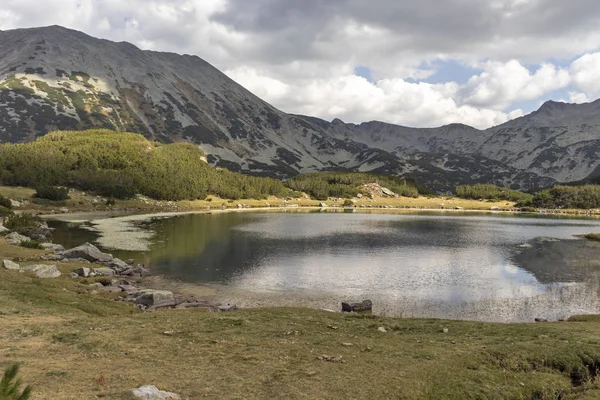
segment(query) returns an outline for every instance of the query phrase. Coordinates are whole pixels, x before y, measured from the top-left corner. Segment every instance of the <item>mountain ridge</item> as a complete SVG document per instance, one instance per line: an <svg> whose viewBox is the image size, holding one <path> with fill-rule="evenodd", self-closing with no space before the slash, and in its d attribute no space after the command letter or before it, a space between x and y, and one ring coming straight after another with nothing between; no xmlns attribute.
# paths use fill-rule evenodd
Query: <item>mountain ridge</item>
<svg viewBox="0 0 600 400"><path fill-rule="evenodd" d="M351 124L336 118L330 122L319 118L285 113L251 93L198 56L143 50L130 43L94 38L84 33L54 25L47 27L0 31L0 142L25 142L56 129L106 128L143 133L148 138L165 142L186 141L200 145L208 154L209 163L241 172L285 178L301 173L323 170L371 171L397 175L416 176L443 192L460 183L490 183L524 189L552 184L558 181L583 179L598 168L600 113L594 113L600 106L600 102L577 105L549 102L533 113L483 131L457 122L434 128L410 128L379 121Z"/></svg>

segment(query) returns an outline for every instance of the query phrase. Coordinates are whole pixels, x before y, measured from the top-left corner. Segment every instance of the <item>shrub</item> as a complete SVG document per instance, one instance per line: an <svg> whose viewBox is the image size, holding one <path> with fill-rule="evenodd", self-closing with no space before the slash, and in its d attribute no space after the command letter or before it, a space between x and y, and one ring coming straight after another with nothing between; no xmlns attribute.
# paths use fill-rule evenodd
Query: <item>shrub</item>
<svg viewBox="0 0 600 400"><path fill-rule="evenodd" d="M29 240L21 242L20 246L31 249L42 249L42 247L40 243L38 241L34 240Z"/></svg>
<svg viewBox="0 0 600 400"><path fill-rule="evenodd" d="M351 199L347 199L343 202L342 206L346 207L350 207L354 206L354 204Z"/></svg>
<svg viewBox="0 0 600 400"><path fill-rule="evenodd" d="M32 214L26 213L21 213L19 214L15 214L8 216L4 224L5 227L22 235L31 236L34 232L38 230L40 226L39 218Z"/></svg>
<svg viewBox="0 0 600 400"><path fill-rule="evenodd" d="M42 186L37 188L34 196L38 198L56 201L60 201L69 199L69 189L65 187L51 186Z"/></svg>
<svg viewBox="0 0 600 400"><path fill-rule="evenodd" d="M21 390L22 383L21 379L17 377L19 371L20 365L15 363L6 369L0 383L0 399L5 400L26 400L30 399L32 388L28 385L23 389Z"/></svg>
<svg viewBox="0 0 600 400"><path fill-rule="evenodd" d="M12 202L7 197L0 195L0 207L3 207L7 209L11 209L12 207Z"/></svg>
<svg viewBox="0 0 600 400"><path fill-rule="evenodd" d="M0 205L0 218L4 218L13 214L12 210L11 210Z"/></svg>
<svg viewBox="0 0 600 400"><path fill-rule="evenodd" d="M465 185L457 186L455 191L458 198L470 199L503 200L526 203L533 198L533 195L515 190L488 184L478 184L474 185Z"/></svg>
<svg viewBox="0 0 600 400"><path fill-rule="evenodd" d="M544 190L540 192L532 199L531 204L533 207L542 208L569 209L585 209L600 208L600 185L585 185L583 186L555 186L549 189Z"/></svg>

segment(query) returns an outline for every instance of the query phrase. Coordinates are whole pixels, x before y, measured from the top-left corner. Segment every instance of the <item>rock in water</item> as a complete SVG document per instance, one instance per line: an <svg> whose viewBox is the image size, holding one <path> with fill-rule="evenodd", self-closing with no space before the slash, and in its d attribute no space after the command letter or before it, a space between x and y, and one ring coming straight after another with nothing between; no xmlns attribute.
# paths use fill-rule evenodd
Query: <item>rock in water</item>
<svg viewBox="0 0 600 400"><path fill-rule="evenodd" d="M145 385L147 386L142 386L136 389L132 390L132 393L135 398L146 400L180 400L181 398L180 396L174 393L159 390L156 386L152 385Z"/></svg>
<svg viewBox="0 0 600 400"><path fill-rule="evenodd" d="M372 309L372 301L370 300L364 300L364 301L357 303L342 302L342 312L350 312L371 311Z"/></svg>
<svg viewBox="0 0 600 400"><path fill-rule="evenodd" d="M145 289L138 292L135 303L147 306L158 306L168 304L175 304L174 294L170 291L162 290Z"/></svg>
<svg viewBox="0 0 600 400"><path fill-rule="evenodd" d="M5 269L12 270L19 270L20 268L19 264L16 263L12 261L6 259L2 261L2 264Z"/></svg>
<svg viewBox="0 0 600 400"><path fill-rule="evenodd" d="M91 262L100 262L107 263L113 261L113 255L101 252L97 247L89 243L86 243L82 245L65 251L62 255L63 258L71 259L78 258L82 258L87 260Z"/></svg>
<svg viewBox="0 0 600 400"><path fill-rule="evenodd" d="M31 265L23 268L22 271L34 271L38 278L56 278L62 275L61 273L55 265L45 265L41 264L39 265Z"/></svg>

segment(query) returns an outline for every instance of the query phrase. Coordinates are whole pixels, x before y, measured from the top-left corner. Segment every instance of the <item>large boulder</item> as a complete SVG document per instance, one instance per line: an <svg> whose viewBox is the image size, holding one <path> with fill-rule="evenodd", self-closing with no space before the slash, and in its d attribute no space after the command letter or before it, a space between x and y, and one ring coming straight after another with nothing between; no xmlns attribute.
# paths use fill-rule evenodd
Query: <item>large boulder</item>
<svg viewBox="0 0 600 400"><path fill-rule="evenodd" d="M56 278L61 276L61 273L55 265L47 265L42 264L38 265L31 265L23 268L22 271L34 271L36 276L39 278Z"/></svg>
<svg viewBox="0 0 600 400"><path fill-rule="evenodd" d="M4 234L10 231L9 230L9 229L5 227L1 224L0 225L0 235Z"/></svg>
<svg viewBox="0 0 600 400"><path fill-rule="evenodd" d="M144 289L137 293L135 302L142 305L149 306L158 306L170 304L174 305L175 301L174 294L170 291L162 290Z"/></svg>
<svg viewBox="0 0 600 400"><path fill-rule="evenodd" d="M132 394L135 398L139 399L148 400L180 400L181 398L180 396L174 393L159 390L156 386L152 385L146 385L132 390Z"/></svg>
<svg viewBox="0 0 600 400"><path fill-rule="evenodd" d="M5 269L14 270L19 270L20 268L19 264L16 263L12 261L6 259L2 261L2 264Z"/></svg>
<svg viewBox="0 0 600 400"><path fill-rule="evenodd" d="M130 265L123 261L118 258L113 258L113 259L107 266L112 269L117 273L120 273L127 270L128 269L130 269Z"/></svg>
<svg viewBox="0 0 600 400"><path fill-rule="evenodd" d="M62 253L62 257L68 259L82 258L87 260L91 262L98 262L107 263L113 261L113 255L101 252L97 247L89 243L82 244L83 245L67 250Z"/></svg>
<svg viewBox="0 0 600 400"><path fill-rule="evenodd" d="M28 236L21 235L16 232L13 232L5 236L7 243L14 245L19 245L24 242L31 240Z"/></svg>
<svg viewBox="0 0 600 400"><path fill-rule="evenodd" d="M115 275L115 271L112 269L108 267L101 267L97 268L94 268L93 271L94 275L109 276L113 276Z"/></svg>
<svg viewBox="0 0 600 400"><path fill-rule="evenodd" d="M91 270L90 268L85 267L81 267L74 270L73 273L77 274L78 276L86 278L90 276Z"/></svg>

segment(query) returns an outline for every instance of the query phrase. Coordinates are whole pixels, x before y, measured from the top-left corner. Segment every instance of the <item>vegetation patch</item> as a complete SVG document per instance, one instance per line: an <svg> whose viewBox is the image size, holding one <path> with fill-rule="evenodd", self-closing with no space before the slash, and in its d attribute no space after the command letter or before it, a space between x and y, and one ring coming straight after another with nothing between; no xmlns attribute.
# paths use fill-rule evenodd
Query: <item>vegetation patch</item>
<svg viewBox="0 0 600 400"><path fill-rule="evenodd" d="M476 199L503 200L526 203L532 201L533 195L519 191L493 185L485 184L476 184L474 185L463 185L457 186L455 192L458 197L466 199Z"/></svg>

